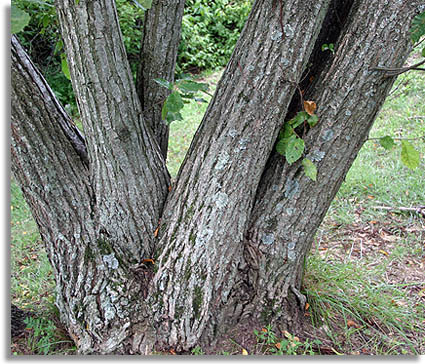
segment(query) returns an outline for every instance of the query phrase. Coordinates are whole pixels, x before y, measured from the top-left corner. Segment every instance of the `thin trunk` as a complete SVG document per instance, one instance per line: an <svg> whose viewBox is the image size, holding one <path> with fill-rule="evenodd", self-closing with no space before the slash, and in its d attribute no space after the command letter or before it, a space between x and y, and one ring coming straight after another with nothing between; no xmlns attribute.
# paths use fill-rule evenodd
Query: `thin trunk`
<svg viewBox="0 0 425 364"><path fill-rule="evenodd" d="M153 80L160 78L174 83L174 75L177 56L177 52L180 40L182 20L185 0L157 0L153 2L151 9L146 12L142 45L142 49L140 57L141 63L138 71L137 82L137 91L142 104L143 114L146 121L151 127L161 150L162 155L165 161L167 155L168 146L169 126L162 120L161 113L163 104L170 91Z"/></svg>
<svg viewBox="0 0 425 364"><path fill-rule="evenodd" d="M74 90L87 139L88 151L90 162L90 178L94 194L92 203L99 233L128 264L136 264L145 258L151 258L154 242L153 234L157 226L168 189L169 177L162 157L151 131L145 124L123 44L114 1L110 0L87 1L57 0L57 8Z"/></svg>
<svg viewBox="0 0 425 364"><path fill-rule="evenodd" d="M314 5L304 0L289 2L259 0L255 2L245 28L189 151L178 177L178 182L167 203L160 232L163 231L160 243L161 254L159 270L154 280L155 320L160 326L162 344L185 350L194 345L203 334L213 336L215 332L228 317L221 316L234 283L243 248L243 240L258 183L265 163L271 150L287 109L307 62L328 6L328 0L316 1Z"/></svg>

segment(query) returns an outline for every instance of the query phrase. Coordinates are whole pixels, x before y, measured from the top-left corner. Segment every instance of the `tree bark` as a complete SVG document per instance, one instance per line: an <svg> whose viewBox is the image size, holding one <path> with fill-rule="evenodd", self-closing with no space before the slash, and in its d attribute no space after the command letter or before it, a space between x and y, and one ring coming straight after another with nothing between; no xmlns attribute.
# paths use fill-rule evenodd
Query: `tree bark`
<svg viewBox="0 0 425 364"><path fill-rule="evenodd" d="M256 1L235 50L179 173L176 185L168 196L168 174L153 132L146 123L126 61L114 5L110 0L78 1L58 0L57 5L72 78L86 137L81 135L16 40L12 40L12 169L36 220L53 268L57 285L57 303L62 319L82 354L95 353L148 354L154 349L172 348L183 352L199 344L211 344L217 336L246 319L298 329L304 300L300 292L304 260L318 226L363 142L394 80L385 76L374 67L401 67L410 50L409 31L411 19L419 12L422 1L344 0L337 6L329 6L331 0ZM298 130L306 145L306 157L316 163L318 171L317 183L305 177L300 160L290 165L275 150L277 135L284 123L300 110L299 87L304 90L303 98L318 103L318 126ZM335 42L335 53L320 58L318 51L323 40Z"/></svg>
<svg viewBox="0 0 425 364"><path fill-rule="evenodd" d="M282 309L282 303L293 293L303 308L305 301L300 292L304 260L310 248L315 233L363 143L367 140L369 131L395 79L386 77L381 73L373 70L376 64L402 66L411 50L409 33L410 25L406 18L412 19L419 2L402 3L397 1L385 4L377 0L355 2L345 28L335 45L335 54L330 57L325 67L318 67L313 63L311 67L314 80L304 94L305 100L314 100L318 106L319 125L305 131L306 157L315 163L318 169L317 182L313 181L303 173L301 159L290 166L278 152L273 152L260 182L245 244L245 254L249 267L246 279L256 296L251 303L250 309L258 316L261 312L255 312L255 307L266 307L272 321L279 321L280 317L287 314L288 309ZM285 317L285 321L295 325L293 314L292 317Z"/></svg>
<svg viewBox="0 0 425 364"><path fill-rule="evenodd" d="M92 204L98 227L98 231L129 264L139 263L142 259L151 257L153 250L153 233L157 227L165 198L168 191L169 177L165 164L151 130L146 126L127 60L120 30L114 1L108 0L86 1L58 0L56 4L76 98L86 135L90 162L90 178L94 192Z"/></svg>
<svg viewBox="0 0 425 364"><path fill-rule="evenodd" d="M54 274L57 286L56 302L62 321L79 349L80 353L149 353L155 341L150 335L147 310L144 304L149 279L152 274L151 269L143 265L131 265L98 231L97 219L93 211L93 191L84 151L85 145L84 138L62 108L44 79L31 62L14 36L12 42L12 104L11 145L12 169L39 228Z"/></svg>
<svg viewBox="0 0 425 364"><path fill-rule="evenodd" d="M255 2L242 34L179 173L177 185L169 196L160 228L159 257L160 265L154 280L155 319L160 327L163 345L185 350L193 346L203 334L211 336L231 318L223 315L233 286L243 251L243 241L256 191L263 169L283 121L288 106L306 65L330 1L321 0L312 5L310 1L274 2L260 0Z"/></svg>
<svg viewBox="0 0 425 364"><path fill-rule="evenodd" d="M181 26L185 0L155 0L145 15L144 29L140 61L141 59L137 77L137 91L142 104L143 114L145 119L152 129L154 133L161 150L162 156L166 160L168 147L169 127L166 122L162 120L161 112L165 100L171 91L153 81L158 78L164 79L172 83L174 82L174 75L178 49L181 33Z"/></svg>

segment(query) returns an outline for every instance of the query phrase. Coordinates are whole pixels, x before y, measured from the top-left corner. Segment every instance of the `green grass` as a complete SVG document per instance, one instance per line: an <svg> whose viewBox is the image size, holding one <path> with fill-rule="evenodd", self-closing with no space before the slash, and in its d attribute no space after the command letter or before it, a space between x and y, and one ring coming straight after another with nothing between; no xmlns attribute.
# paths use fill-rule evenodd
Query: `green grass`
<svg viewBox="0 0 425 364"><path fill-rule="evenodd" d="M304 289L310 305L309 311L312 322L323 329L336 351L346 353L356 352L378 354L413 353L425 353L424 335L425 313L424 300L418 293L425 285L423 272L414 269L425 256L423 220L416 214L383 211L374 209L377 204L394 207L424 205L425 197L425 170L424 166L425 144L423 138L411 141L421 154L421 166L413 171L401 164L399 144L393 151L385 151L376 140L366 142L349 172L319 231L315 247L307 260ZM54 307L54 285L52 271L34 222L17 185L12 180L11 189L11 296L14 303L23 308L34 310L46 319L57 314ZM370 134L371 139L389 135L399 138L417 138L425 135L425 74L412 72L400 78L393 94L389 97ZM171 176L175 177L207 106L193 101L182 110L184 120L171 123L169 153L167 163ZM370 243L376 235L365 228L377 228L392 229L394 242L376 247ZM366 253L360 256L352 254L356 238L366 234L369 240L364 241ZM218 72L204 76L203 82L211 83L213 90L219 77ZM33 340L34 352L46 347ZM266 346L271 353L277 342L270 342ZM299 348L306 353L311 349L305 343ZM59 349L51 347L47 353L58 353ZM343 246L347 247L344 253L340 253ZM201 355L201 351L195 350L194 354ZM361 230L360 236L353 227ZM51 325L47 321L46 326L51 330ZM14 352L23 353L18 348ZM352 320L357 326L350 325Z"/></svg>
<svg viewBox="0 0 425 364"><path fill-rule="evenodd" d="M11 185L11 281L12 301L18 306L22 308L39 311L41 309L52 310L54 299L52 293L54 286L52 270L34 220L19 188L16 183L12 182Z"/></svg>
<svg viewBox="0 0 425 364"><path fill-rule="evenodd" d="M400 155L401 151L400 140L392 151L386 151L377 140L370 140L365 143L349 171L347 176L331 206L330 212L338 222L345 223L353 222L350 212L353 205L361 205L366 208L377 205L398 207L403 206L407 207L425 205L425 190L423 182L425 178L424 158L425 154L425 101L425 76L418 72L401 75L395 86L395 92L389 96L370 133L370 139L382 137L388 135L394 138L416 139L410 141L420 153L421 157L420 166L413 171L402 164ZM387 213L381 210L368 209L365 213L372 219L383 216Z"/></svg>

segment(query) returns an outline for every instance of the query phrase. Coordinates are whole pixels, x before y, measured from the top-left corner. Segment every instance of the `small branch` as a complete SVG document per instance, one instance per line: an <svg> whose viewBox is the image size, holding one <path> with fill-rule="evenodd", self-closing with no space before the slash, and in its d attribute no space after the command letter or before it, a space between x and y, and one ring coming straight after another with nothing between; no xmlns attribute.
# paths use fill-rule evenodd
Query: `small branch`
<svg viewBox="0 0 425 364"><path fill-rule="evenodd" d="M397 68L389 67L375 67L371 70L384 71L386 76L388 77L393 76L397 76L403 73L408 71L413 70L425 71L425 69L418 67L424 64L425 64L425 60L408 67Z"/></svg>
<svg viewBox="0 0 425 364"><path fill-rule="evenodd" d="M380 206L372 206L373 209L377 209L393 211L404 211L415 212L419 214L424 217L425 217L425 206L409 207L398 207Z"/></svg>

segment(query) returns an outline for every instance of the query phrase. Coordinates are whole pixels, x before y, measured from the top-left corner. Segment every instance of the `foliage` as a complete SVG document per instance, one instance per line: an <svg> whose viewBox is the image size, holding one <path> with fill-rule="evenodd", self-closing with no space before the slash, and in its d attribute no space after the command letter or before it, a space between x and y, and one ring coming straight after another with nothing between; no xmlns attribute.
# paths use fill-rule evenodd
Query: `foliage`
<svg viewBox="0 0 425 364"><path fill-rule="evenodd" d="M423 13L419 14L413 19L411 27L411 38L414 44L415 43L419 41L421 37L425 35L425 12L421 12Z"/></svg>
<svg viewBox="0 0 425 364"><path fill-rule="evenodd" d="M62 337L58 337L57 328L53 321L42 317L38 318L30 317L26 317L24 321L26 325L26 330L30 332L27 338L27 346L30 351L35 354L42 355L57 354L56 349L60 344L68 344L73 343L66 338ZM75 346L74 348L69 350L75 350Z"/></svg>
<svg viewBox="0 0 425 364"><path fill-rule="evenodd" d="M28 25L30 18L30 17L26 12L22 10L17 7L12 2L11 11L11 33L14 34L19 32Z"/></svg>
<svg viewBox="0 0 425 364"><path fill-rule="evenodd" d="M151 2L146 0L142 1L138 1L120 0L116 0L117 11L124 44L132 73L134 77L136 76L143 34L144 9L150 8Z"/></svg>
<svg viewBox="0 0 425 364"><path fill-rule="evenodd" d="M260 330L254 330L254 334L257 338L257 342L261 345L260 351L265 354L278 355L315 355L313 347L321 344L320 340L314 340L310 342L308 339L303 343L298 337L291 334L287 331L283 332L284 336L283 338L276 335L271 326L271 324Z"/></svg>
<svg viewBox="0 0 425 364"><path fill-rule="evenodd" d="M198 92L201 91L207 93L209 88L208 84L196 82L188 76L184 76L184 78L178 80L173 83L163 79L155 79L156 82L162 86L172 91L165 101L162 108L162 119L169 124L173 121L178 120L183 120L181 113L180 113L186 103L192 99L202 102L208 102L204 99L195 97Z"/></svg>
<svg viewBox="0 0 425 364"><path fill-rule="evenodd" d="M251 0L218 0L214 1L206 0L186 0L185 11L182 23L182 38L179 49L177 64L177 71L188 70L195 70L216 69L225 65L228 61L238 38L251 7Z"/></svg>
<svg viewBox="0 0 425 364"><path fill-rule="evenodd" d="M305 148L304 140L297 134L296 129L302 126L304 131L307 126L313 127L317 124L319 119L314 113L317 107L314 101L304 101L304 110L297 113L295 117L285 123L279 134L276 146L276 151L280 154L284 156L289 164L292 164L297 161L303 156ZM302 162L305 174L314 181L316 181L317 175L317 168L313 162L310 159L304 158Z"/></svg>

